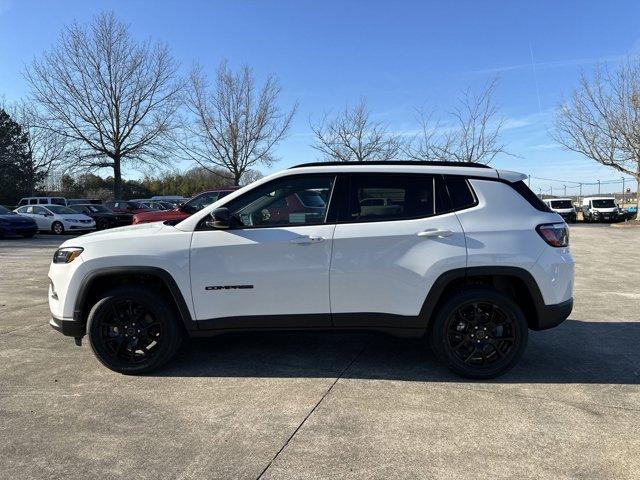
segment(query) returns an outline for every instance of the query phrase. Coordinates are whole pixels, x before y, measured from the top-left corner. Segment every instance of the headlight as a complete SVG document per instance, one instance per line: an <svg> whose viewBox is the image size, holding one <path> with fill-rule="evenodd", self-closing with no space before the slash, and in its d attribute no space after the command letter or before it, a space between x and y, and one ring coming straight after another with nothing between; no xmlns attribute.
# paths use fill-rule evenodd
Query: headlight
<svg viewBox="0 0 640 480"><path fill-rule="evenodd" d="M71 223L76 223L80 222L76 219L67 219L65 220Z"/></svg>
<svg viewBox="0 0 640 480"><path fill-rule="evenodd" d="M54 264L66 263L70 263L82 253L83 248L77 247L66 247L58 249L54 254L53 259Z"/></svg>

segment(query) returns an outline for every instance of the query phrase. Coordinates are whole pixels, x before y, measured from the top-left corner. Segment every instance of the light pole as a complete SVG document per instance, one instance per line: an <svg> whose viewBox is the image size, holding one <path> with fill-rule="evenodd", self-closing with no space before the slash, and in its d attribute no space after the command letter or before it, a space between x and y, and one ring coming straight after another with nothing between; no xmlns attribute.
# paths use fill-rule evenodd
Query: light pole
<svg viewBox="0 0 640 480"><path fill-rule="evenodd" d="M553 198L553 188L554 187L550 186L550 194Z"/></svg>
<svg viewBox="0 0 640 480"><path fill-rule="evenodd" d="M621 177L622 181L622 208L624 208L625 200L625 179L624 177L625 176Z"/></svg>
<svg viewBox="0 0 640 480"><path fill-rule="evenodd" d="M598 195L600 195L601 191L601 187L600 180L597 180L598 186Z"/></svg>
<svg viewBox="0 0 640 480"><path fill-rule="evenodd" d="M579 196L578 201L579 205L581 203L582 191L582 183L579 183Z"/></svg>
<svg viewBox="0 0 640 480"><path fill-rule="evenodd" d="M566 187L567 189L566 185L563 185L564 189L564 195L563 193L564 197L566 197Z"/></svg>

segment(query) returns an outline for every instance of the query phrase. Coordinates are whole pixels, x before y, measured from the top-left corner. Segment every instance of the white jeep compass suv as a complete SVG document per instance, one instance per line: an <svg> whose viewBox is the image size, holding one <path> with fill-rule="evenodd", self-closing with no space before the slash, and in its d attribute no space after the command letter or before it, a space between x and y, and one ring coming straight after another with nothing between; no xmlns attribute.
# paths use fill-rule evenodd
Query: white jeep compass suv
<svg viewBox="0 0 640 480"><path fill-rule="evenodd" d="M306 164L276 173L232 193L186 219L112 229L68 240L56 252L49 272L51 325L80 344L85 333L97 358L110 369L129 374L148 372L167 362L178 350L184 335L199 336L245 330L376 330L405 336L424 337L441 361L458 374L473 378L490 378L504 373L515 365L526 348L528 331L552 328L566 319L572 310L573 262L568 245L568 226L525 186L522 174L471 164L402 162Z"/></svg>

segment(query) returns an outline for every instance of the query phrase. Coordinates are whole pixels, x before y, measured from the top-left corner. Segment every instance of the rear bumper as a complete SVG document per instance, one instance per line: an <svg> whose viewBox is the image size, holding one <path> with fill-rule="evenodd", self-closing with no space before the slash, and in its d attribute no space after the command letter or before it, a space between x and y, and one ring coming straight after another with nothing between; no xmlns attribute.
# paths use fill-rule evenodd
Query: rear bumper
<svg viewBox="0 0 640 480"><path fill-rule="evenodd" d="M554 305L539 305L538 308L537 324L529 326L533 330L543 330L552 328L558 325L568 318L572 311L573 307L573 298L569 298L568 300Z"/></svg>
<svg viewBox="0 0 640 480"><path fill-rule="evenodd" d="M82 325L77 322L73 320L57 318L52 316L49 322L50 326L61 333L66 336L75 337L81 337L86 334L86 330L85 325Z"/></svg>

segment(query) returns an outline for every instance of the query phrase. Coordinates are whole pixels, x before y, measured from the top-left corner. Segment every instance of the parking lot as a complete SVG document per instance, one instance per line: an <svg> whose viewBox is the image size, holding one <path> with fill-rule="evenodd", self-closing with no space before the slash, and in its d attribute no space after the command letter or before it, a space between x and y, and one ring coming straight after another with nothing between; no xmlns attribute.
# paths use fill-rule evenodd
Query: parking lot
<svg viewBox="0 0 640 480"><path fill-rule="evenodd" d="M510 374L490 382L465 381L447 372L419 342L367 334L239 334L189 342L174 362L153 376L132 377L116 374L99 365L86 344L80 348L48 326L47 269L53 252L62 239L52 235L0 240L0 478L110 478L123 475L132 478L623 478L640 478L640 265L636 251L640 238L640 229L590 225L571 226L571 241L576 264L575 307L570 319L554 330L531 333L524 359Z"/></svg>

